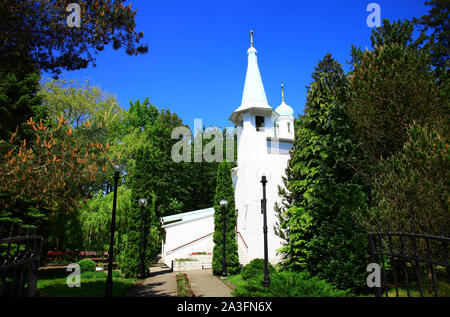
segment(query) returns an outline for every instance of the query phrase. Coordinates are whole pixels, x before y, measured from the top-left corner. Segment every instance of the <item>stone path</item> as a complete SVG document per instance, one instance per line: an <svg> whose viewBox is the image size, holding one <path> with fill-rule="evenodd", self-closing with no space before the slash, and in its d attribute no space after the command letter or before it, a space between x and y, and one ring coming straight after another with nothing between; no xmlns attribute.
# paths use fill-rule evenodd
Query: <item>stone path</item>
<svg viewBox="0 0 450 317"><path fill-rule="evenodd" d="M196 297L231 297L231 289L227 286L217 277L212 275L212 269L202 269L204 270L187 271L182 273L186 273L190 282L193 291Z"/></svg>
<svg viewBox="0 0 450 317"><path fill-rule="evenodd" d="M150 272L150 276L143 281L142 284L137 285L130 296L143 297L172 297L177 296L176 291L176 274L181 273L186 273L190 282L193 291L196 297L231 297L231 289L227 286L217 277L212 275L212 270L210 269L180 272L171 272L170 268L160 267L151 267Z"/></svg>
<svg viewBox="0 0 450 317"><path fill-rule="evenodd" d="M130 296L141 297L173 297L177 296L176 291L176 272L171 272L170 268L162 267L151 267L150 272L150 276L143 281L142 284L136 285L135 289Z"/></svg>

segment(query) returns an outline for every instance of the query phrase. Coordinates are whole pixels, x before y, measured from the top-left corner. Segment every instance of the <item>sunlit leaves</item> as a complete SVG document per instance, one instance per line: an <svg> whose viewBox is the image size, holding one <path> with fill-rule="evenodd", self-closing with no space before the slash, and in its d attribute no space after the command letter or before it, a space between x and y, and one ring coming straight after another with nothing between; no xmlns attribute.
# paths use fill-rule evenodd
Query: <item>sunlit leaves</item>
<svg viewBox="0 0 450 317"><path fill-rule="evenodd" d="M2 181L0 185L1 190L11 192L13 201L25 197L30 197L52 211L61 210L68 212L72 211L76 205L77 201L95 180L107 162L106 157L106 147L100 143L88 142L89 128L86 123L80 128L77 134L73 133L73 129L61 115L58 119L58 126L54 128L46 126L42 121L36 122L31 117L26 123L32 127L35 134L35 141L28 145L26 140L17 140L14 132L8 142L1 141L0 145L3 149L0 153L5 153L0 159L2 167L0 174Z"/></svg>

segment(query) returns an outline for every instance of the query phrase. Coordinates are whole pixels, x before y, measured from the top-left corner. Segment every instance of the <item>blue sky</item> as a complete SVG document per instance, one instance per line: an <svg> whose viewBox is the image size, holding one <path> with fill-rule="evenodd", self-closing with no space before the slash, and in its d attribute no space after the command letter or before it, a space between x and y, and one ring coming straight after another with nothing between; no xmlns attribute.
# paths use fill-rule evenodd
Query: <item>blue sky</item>
<svg viewBox="0 0 450 317"><path fill-rule="evenodd" d="M330 53L347 69L351 44L363 47L370 47L370 29L365 22L370 12L366 12L367 5L373 1L381 6L381 18L393 20L418 17L429 11L423 0L392 0L376 1L346 0L339 1L323 0L306 1L296 0L279 1L273 0L157 1L139 0L133 2L133 8L137 8L136 31L144 31L144 40L149 46L149 53L135 57L127 56L124 51L107 48L97 56L97 66L77 71L63 72L62 79L89 79L104 90L116 95L122 107L128 108L130 100L144 100L147 96L152 104L176 112L192 129L195 118L201 118L204 125L226 127L233 126L227 119L241 102L247 64L246 51L250 45L249 32L254 29L254 45L258 52L258 62L269 104L275 109L281 102L280 84L284 82L286 102L294 109L296 114L303 113L306 96L306 85L310 84L313 68L325 54Z"/></svg>

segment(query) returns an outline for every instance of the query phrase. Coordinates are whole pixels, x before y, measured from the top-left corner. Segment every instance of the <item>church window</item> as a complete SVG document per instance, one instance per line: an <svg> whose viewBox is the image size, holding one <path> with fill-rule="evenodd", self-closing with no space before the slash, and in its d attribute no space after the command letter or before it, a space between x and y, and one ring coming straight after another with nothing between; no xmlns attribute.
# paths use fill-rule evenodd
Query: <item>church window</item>
<svg viewBox="0 0 450 317"><path fill-rule="evenodd" d="M262 116L257 116L255 117L256 129L258 131L264 131L264 117Z"/></svg>
<svg viewBox="0 0 450 317"><path fill-rule="evenodd" d="M291 123L289 122L287 123L288 133L292 132L291 131Z"/></svg>

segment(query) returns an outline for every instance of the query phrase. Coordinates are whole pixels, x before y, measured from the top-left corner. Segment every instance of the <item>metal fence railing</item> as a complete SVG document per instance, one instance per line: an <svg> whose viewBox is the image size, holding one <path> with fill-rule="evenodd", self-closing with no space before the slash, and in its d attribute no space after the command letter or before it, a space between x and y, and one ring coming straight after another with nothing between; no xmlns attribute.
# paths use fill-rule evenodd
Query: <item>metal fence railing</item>
<svg viewBox="0 0 450 317"><path fill-rule="evenodd" d="M381 286L375 288L375 296L380 297L399 296L406 296L410 297L415 296L450 296L449 292L450 280L449 250L450 238L443 236L436 236L424 234L395 232L372 232L368 234L369 242L371 261L380 265L381 273Z"/></svg>
<svg viewBox="0 0 450 317"><path fill-rule="evenodd" d="M5 237L0 236L0 296L27 296L32 297L35 295L42 243L42 237L37 235L32 235L28 229L24 232L19 228L15 234L12 226L7 236Z"/></svg>

